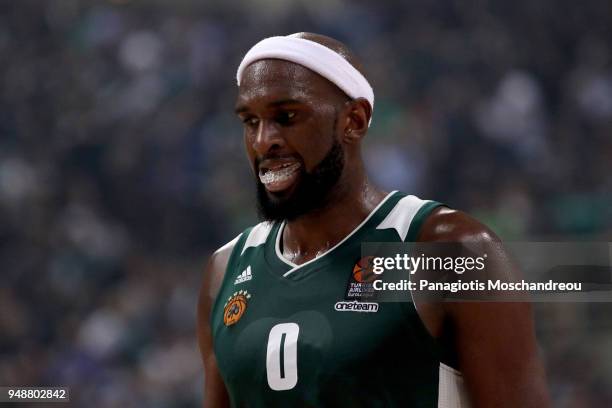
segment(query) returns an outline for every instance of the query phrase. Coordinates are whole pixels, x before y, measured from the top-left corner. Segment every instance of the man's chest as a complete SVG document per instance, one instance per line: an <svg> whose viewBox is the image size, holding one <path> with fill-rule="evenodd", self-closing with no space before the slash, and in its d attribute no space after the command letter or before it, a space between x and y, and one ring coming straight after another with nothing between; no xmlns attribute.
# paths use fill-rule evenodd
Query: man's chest
<svg viewBox="0 0 612 408"><path fill-rule="evenodd" d="M221 294L224 304L216 308L213 318L215 349L219 366L227 383L239 386L246 378L271 390L286 390L303 386L311 387L330 376L352 375L367 361L373 362L386 353L389 344L397 344L402 330L402 316L397 304L378 302L368 295L372 290L371 282L359 282L360 276L354 272L356 262L347 260L325 270L311 271L312 275L302 281L287 282L263 269L263 265L251 264L243 267L247 272L235 272L237 284L228 286Z"/></svg>

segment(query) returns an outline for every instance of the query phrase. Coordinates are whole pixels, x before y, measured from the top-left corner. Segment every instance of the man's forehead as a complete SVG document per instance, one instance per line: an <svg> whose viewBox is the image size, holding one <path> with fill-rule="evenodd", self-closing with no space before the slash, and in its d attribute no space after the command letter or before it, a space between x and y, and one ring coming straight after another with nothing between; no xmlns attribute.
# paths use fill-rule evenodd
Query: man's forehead
<svg viewBox="0 0 612 408"><path fill-rule="evenodd" d="M306 100L318 97L324 97L330 93L339 91L336 86L312 70L295 63L278 59L265 59L254 62L244 70L238 93L238 102L258 97L277 96L284 99Z"/></svg>

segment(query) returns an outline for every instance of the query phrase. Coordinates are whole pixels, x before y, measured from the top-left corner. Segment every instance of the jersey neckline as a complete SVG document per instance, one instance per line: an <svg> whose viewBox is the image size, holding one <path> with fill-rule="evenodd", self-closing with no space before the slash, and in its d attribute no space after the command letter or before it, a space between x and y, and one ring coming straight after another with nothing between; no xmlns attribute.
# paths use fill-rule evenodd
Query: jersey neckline
<svg viewBox="0 0 612 408"><path fill-rule="evenodd" d="M302 264L295 264L284 257L280 251L280 243L286 222L284 220L277 229L273 229L274 237L274 257L283 264L289 267L290 269L281 275L284 279L288 277L298 270L327 258L329 254L334 252L359 231L371 220L373 216L379 212L386 202L398 192L398 190L394 190L387 194L366 217L363 221L359 224L339 242L320 256L314 258Z"/></svg>

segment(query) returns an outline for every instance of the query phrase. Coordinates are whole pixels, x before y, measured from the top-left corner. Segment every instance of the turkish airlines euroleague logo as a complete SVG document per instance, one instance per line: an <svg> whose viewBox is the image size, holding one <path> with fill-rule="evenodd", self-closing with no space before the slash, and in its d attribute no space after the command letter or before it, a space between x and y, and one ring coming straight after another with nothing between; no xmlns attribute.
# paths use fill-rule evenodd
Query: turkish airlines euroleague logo
<svg viewBox="0 0 612 408"><path fill-rule="evenodd" d="M374 256L365 256L358 260L354 265L352 269L350 278L348 282L345 298L347 300L359 300L372 298L375 294L373 283L378 277L374 272Z"/></svg>
<svg viewBox="0 0 612 408"><path fill-rule="evenodd" d="M352 276L355 281L361 283L371 283L376 279L377 275L373 271L374 263L373 265L374 256L367 256L362 258L357 262L353 268Z"/></svg>

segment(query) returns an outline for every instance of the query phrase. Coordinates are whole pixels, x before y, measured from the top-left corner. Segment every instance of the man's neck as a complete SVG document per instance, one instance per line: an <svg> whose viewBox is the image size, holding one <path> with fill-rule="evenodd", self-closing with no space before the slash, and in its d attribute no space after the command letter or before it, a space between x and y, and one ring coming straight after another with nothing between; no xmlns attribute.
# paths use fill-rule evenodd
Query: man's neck
<svg viewBox="0 0 612 408"><path fill-rule="evenodd" d="M385 197L386 193L370 184L365 178L362 183L344 192L338 193L325 208L309 213L287 223L283 231L282 242L283 253L284 257L296 264L301 264L321 255L337 244L355 229L374 209Z"/></svg>

